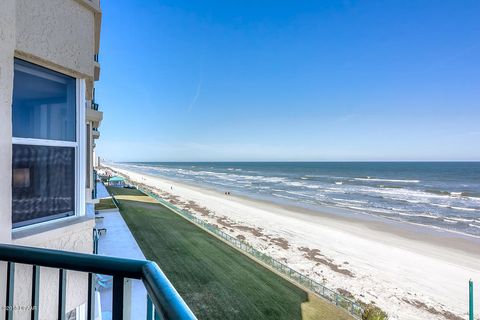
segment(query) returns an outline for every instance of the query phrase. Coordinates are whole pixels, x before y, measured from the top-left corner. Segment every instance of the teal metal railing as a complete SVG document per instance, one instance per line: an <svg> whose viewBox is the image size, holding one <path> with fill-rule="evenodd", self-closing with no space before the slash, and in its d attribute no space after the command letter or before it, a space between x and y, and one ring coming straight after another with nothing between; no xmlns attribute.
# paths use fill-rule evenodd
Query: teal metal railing
<svg viewBox="0 0 480 320"><path fill-rule="evenodd" d="M97 181L98 177L97 172L96 170L93 170L93 182L92 195L92 199L97 199Z"/></svg>
<svg viewBox="0 0 480 320"><path fill-rule="evenodd" d="M473 290L473 282L470 278L469 283L469 320L474 320L474 307Z"/></svg>
<svg viewBox="0 0 480 320"><path fill-rule="evenodd" d="M166 319L197 319L155 262L88 254L4 244L0 244L0 261L7 261L7 270L5 319L12 320L15 303L14 299L15 283L15 263L33 265L32 271L31 319L38 319L39 301L41 268L45 267L58 269L58 280L59 284L58 297L58 320L65 320L66 282L67 271L75 271L88 273L88 282L89 292L87 300L87 320L94 320L94 290L96 274L108 275L113 277L112 299L112 320L123 320L124 288L124 282L126 278L142 280L148 293L149 305L153 309L146 312L151 316L150 320L155 318Z"/></svg>
<svg viewBox="0 0 480 320"><path fill-rule="evenodd" d="M259 260L283 275L302 286L339 307L344 309L357 319L361 319L363 312L363 308L358 302L344 296L336 291L330 289L307 276L289 267L283 263L254 248L249 244L234 237L222 231L218 228L199 218L187 211L179 208L165 200L150 190L137 184L127 179L128 183L135 186L139 190L156 200L163 205L197 225L221 238L234 247L242 251ZM116 201L114 196L111 197Z"/></svg>

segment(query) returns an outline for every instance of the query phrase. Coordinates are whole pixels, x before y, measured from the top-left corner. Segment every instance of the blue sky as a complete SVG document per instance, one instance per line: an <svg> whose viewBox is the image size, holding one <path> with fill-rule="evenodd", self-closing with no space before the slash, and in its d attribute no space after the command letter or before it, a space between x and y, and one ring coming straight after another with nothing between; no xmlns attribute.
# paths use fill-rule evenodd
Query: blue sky
<svg viewBox="0 0 480 320"><path fill-rule="evenodd" d="M100 156L117 161L258 161L401 160L480 160L480 1L280 1L220 0L158 1L104 0L101 42L101 81L97 83L97 99L104 114L97 150Z"/></svg>

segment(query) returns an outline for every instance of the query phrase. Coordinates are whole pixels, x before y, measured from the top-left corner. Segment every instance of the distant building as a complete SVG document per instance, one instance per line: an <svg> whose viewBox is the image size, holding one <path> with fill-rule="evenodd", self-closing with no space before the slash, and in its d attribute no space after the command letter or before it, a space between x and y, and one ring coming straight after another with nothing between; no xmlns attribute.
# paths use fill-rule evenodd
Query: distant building
<svg viewBox="0 0 480 320"><path fill-rule="evenodd" d="M0 242L86 253L92 253L93 245L92 230L96 223L93 214L94 191L93 152L103 115L95 101L94 82L99 79L100 67L98 60L100 40L101 12L99 0L0 0ZM87 294L87 274L68 273L67 278L67 294L65 314L78 320L84 319ZM52 298L58 296L57 271L42 267L40 274L41 287L39 319L58 319L57 300ZM18 306L31 306L31 292L22 287L21 282L31 278L32 269L25 265L16 265L13 303ZM0 299L5 303L5 269L3 263L0 268ZM30 319L30 310L16 310L14 319Z"/></svg>

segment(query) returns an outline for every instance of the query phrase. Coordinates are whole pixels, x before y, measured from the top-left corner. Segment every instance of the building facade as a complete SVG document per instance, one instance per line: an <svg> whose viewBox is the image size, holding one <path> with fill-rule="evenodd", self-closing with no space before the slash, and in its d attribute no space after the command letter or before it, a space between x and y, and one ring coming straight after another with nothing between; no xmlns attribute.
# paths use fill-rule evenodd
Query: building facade
<svg viewBox="0 0 480 320"><path fill-rule="evenodd" d="M92 253L93 243L92 233L95 223L93 205L95 201L94 160L95 141L100 135L98 129L103 117L95 100L94 82L99 80L100 70L98 59L100 43L101 12L99 0L0 0L0 242L78 252ZM82 319L87 295L87 275L72 272L67 275L67 297L65 313L76 314L76 319ZM44 268L40 275L41 289L39 319L55 319L56 313L57 271ZM29 306L31 302L31 267L18 265L15 270L14 306ZM30 319L30 313L26 310L17 310L14 319ZM5 301L5 276L0 278L0 300ZM0 276L5 274L5 265L0 265ZM5 316L0 311L0 320Z"/></svg>

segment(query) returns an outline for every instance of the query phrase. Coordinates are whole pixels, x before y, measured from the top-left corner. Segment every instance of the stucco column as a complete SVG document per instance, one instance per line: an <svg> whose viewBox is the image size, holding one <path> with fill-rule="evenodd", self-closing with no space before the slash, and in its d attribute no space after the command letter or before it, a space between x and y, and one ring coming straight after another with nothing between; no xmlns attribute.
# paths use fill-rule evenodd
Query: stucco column
<svg viewBox="0 0 480 320"><path fill-rule="evenodd" d="M0 3L0 243L11 242L11 170L12 152L11 139L12 135L11 118L12 120L11 112L13 81L13 62L15 43L15 0L1 0ZM6 284L4 275L6 274L6 264L2 262L0 266L0 297L1 305L4 305ZM0 312L0 320L4 319L4 312Z"/></svg>
<svg viewBox="0 0 480 320"><path fill-rule="evenodd" d="M11 114L13 82L13 69L15 42L15 0L1 0L0 3L0 242L11 242L11 199L12 143L12 116Z"/></svg>

